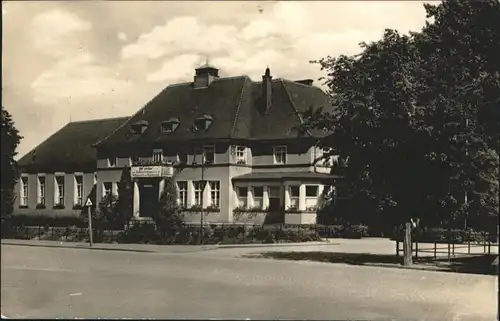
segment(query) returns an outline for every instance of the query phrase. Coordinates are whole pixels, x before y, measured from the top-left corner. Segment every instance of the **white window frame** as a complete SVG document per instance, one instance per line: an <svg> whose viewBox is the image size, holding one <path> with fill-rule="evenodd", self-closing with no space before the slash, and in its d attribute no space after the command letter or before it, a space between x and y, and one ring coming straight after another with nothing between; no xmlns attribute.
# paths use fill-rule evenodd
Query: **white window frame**
<svg viewBox="0 0 500 321"><path fill-rule="evenodd" d="M21 186L20 197L20 205L23 206L28 206L29 186L28 178L27 176L23 176L22 178L21 176L21 181L20 188Z"/></svg>
<svg viewBox="0 0 500 321"><path fill-rule="evenodd" d="M112 156L114 157L109 157L107 158L108 166L109 167L116 167L117 165L117 157Z"/></svg>
<svg viewBox="0 0 500 321"><path fill-rule="evenodd" d="M45 206L46 200L46 180L45 176L39 176L37 177L38 189L38 196L37 203L40 204L44 204Z"/></svg>
<svg viewBox="0 0 500 321"><path fill-rule="evenodd" d="M161 133L163 134L170 133L174 132L177 128L179 124L180 123L174 122L176 121L173 121L169 122L165 122L161 124Z"/></svg>
<svg viewBox="0 0 500 321"><path fill-rule="evenodd" d="M193 197L194 202L194 206L202 206L202 202L201 204L202 199L201 194L202 196L203 189L202 182L200 181L194 181L193 183L194 199Z"/></svg>
<svg viewBox="0 0 500 321"><path fill-rule="evenodd" d="M262 208L263 206L263 200L264 190L264 186L256 186L252 187L252 192L254 207L257 207ZM255 190L257 189L262 189L262 195L260 196L256 196ZM258 203L260 205L254 205Z"/></svg>
<svg viewBox="0 0 500 321"><path fill-rule="evenodd" d="M153 163L159 163L163 162L164 157L163 153L163 149L154 149L152 155L152 159Z"/></svg>
<svg viewBox="0 0 500 321"><path fill-rule="evenodd" d="M220 181L209 181L210 191L210 196L211 206L216 208L220 208L220 194L221 196L220 189Z"/></svg>
<svg viewBox="0 0 500 321"><path fill-rule="evenodd" d="M238 200L238 207L248 208L248 187L246 186L238 186L240 187L236 187L236 191ZM244 195L240 195L243 193L239 193L244 190L245 191Z"/></svg>
<svg viewBox="0 0 500 321"><path fill-rule="evenodd" d="M63 176L56 176L55 179L57 196L55 201L55 205L65 205L65 177Z"/></svg>
<svg viewBox="0 0 500 321"><path fill-rule="evenodd" d="M291 185L289 186L290 198L290 207L294 208L298 208L299 207L300 197L300 186L298 185ZM298 194L294 195L293 190L294 189L296 189L297 193Z"/></svg>
<svg viewBox="0 0 500 321"><path fill-rule="evenodd" d="M75 205L83 205L83 175L75 175L75 195L76 197L75 201Z"/></svg>
<svg viewBox="0 0 500 321"><path fill-rule="evenodd" d="M236 163L241 164L246 164L247 162L247 147L245 146L238 145L236 146L235 147L235 157Z"/></svg>
<svg viewBox="0 0 500 321"><path fill-rule="evenodd" d="M179 181L177 182L178 196L178 205L183 208L187 208L188 206L188 185L187 181Z"/></svg>
<svg viewBox="0 0 500 321"><path fill-rule="evenodd" d="M109 194L112 195L113 193L113 183L111 182L103 182L103 193L102 191L103 196L105 196ZM109 190L107 187L109 183Z"/></svg>
<svg viewBox="0 0 500 321"><path fill-rule="evenodd" d="M287 163L287 146L281 145L282 146L277 146L273 147L273 158L274 164L279 165L283 165Z"/></svg>
<svg viewBox="0 0 500 321"><path fill-rule="evenodd" d="M317 205L319 194L319 186L317 185L306 185L305 188L305 195L306 205L308 202L306 201L310 200L314 200L314 206L318 206ZM307 191L308 187L312 187L316 188L316 195L314 196L308 196L308 195Z"/></svg>
<svg viewBox="0 0 500 321"><path fill-rule="evenodd" d="M203 164L211 164L215 164L215 146L213 145L205 145L207 146L203 146L202 153L202 158ZM208 155L211 150L212 159L211 163L207 162L207 155Z"/></svg>

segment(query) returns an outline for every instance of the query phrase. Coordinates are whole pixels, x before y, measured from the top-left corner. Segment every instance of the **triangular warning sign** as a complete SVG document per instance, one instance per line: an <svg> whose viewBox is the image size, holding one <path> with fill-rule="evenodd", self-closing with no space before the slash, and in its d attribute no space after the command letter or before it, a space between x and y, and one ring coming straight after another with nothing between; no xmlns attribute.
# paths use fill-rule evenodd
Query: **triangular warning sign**
<svg viewBox="0 0 500 321"><path fill-rule="evenodd" d="M92 206L92 202L90 198L88 198L85 204L85 206Z"/></svg>

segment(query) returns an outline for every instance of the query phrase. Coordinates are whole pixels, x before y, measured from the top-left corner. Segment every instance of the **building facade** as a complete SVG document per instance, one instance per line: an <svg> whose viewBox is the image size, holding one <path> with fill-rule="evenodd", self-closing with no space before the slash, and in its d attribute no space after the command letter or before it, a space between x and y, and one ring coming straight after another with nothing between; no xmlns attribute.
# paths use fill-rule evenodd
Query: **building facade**
<svg viewBox="0 0 500 321"><path fill-rule="evenodd" d="M206 223L243 223L255 224L270 223L315 224L317 209L334 188L335 177L330 174L331 159L318 161L324 152L315 145L319 136L309 132L302 134L296 128L302 124L300 113L311 108L331 108L329 96L313 85L311 80L293 81L282 79L273 80L267 68L261 82L255 82L245 76L221 78L216 68L206 65L196 69L193 81L168 86L135 114L128 118L100 121L109 123L107 131L102 131L89 146L93 148L94 166L89 172L76 171L69 173L53 168L53 173L41 173L35 167L23 174L18 185L20 205L27 204L27 210L39 203L30 194L41 195L40 186L45 186L37 179L45 174L52 187L46 184L46 192L53 193L54 204L61 202L79 204L81 195L90 193L91 186L95 188L95 203L108 193L117 194L117 184L125 167L130 167L134 185L134 215L137 219L148 218L159 206L158 200L164 188L166 178L173 178L177 186L179 203L184 210L186 222L198 224L202 215ZM23 167L28 160L23 158L20 163ZM64 188L64 200L59 196Z"/></svg>

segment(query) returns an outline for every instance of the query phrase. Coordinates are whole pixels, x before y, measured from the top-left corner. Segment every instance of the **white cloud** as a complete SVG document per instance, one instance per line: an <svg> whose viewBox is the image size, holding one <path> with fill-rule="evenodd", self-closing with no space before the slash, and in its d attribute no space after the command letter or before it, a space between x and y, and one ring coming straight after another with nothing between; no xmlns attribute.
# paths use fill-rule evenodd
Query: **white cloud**
<svg viewBox="0 0 500 321"><path fill-rule="evenodd" d="M117 35L118 39L122 41L126 41L128 38L127 34L126 34L123 32L119 32Z"/></svg>
<svg viewBox="0 0 500 321"><path fill-rule="evenodd" d="M134 61L164 58L163 66L160 70L156 70L146 78L150 81L162 81L181 78L185 81L192 77L193 72L189 73L183 71L192 67L193 59L184 60L170 57L182 56L209 55L212 63L229 75L247 74L260 76L266 65L270 65L272 71L277 72L278 76L303 73L295 77L313 77L309 74L315 67L308 67L308 61L321 58L327 55L354 54L360 51L359 43L363 41L372 41L380 38L384 28L397 28L406 33L409 29L418 30L423 24L425 16L421 3L388 4L383 2L357 3L333 2L294 2L282 1L269 5L262 14L256 12L254 16L246 19L247 23L240 25L206 25L202 20L192 16L175 17L139 36L138 40L122 48L121 56L125 64ZM175 70L179 71L178 77L171 75ZM299 70L290 70L294 66L301 66ZM415 10L420 10L421 15L415 15ZM315 76L320 73L316 69Z"/></svg>
<svg viewBox="0 0 500 321"><path fill-rule="evenodd" d="M201 56L192 54L187 54L185 55L177 56L171 59L165 61L161 68L157 71L154 72L147 75L147 80L152 82L156 82L173 81L181 79L185 79L193 75L193 71L202 58Z"/></svg>
<svg viewBox="0 0 500 321"><path fill-rule="evenodd" d="M61 60L52 67L44 72L35 79L31 86L35 94L34 99L37 103L48 105L55 105L60 104L68 99L77 99L92 96L105 95L115 91L121 90L129 85L127 82L117 79L113 73L107 68L95 65L94 57L87 53L83 53L78 55Z"/></svg>
<svg viewBox="0 0 500 321"><path fill-rule="evenodd" d="M37 15L33 18L31 26L30 34L34 42L35 48L46 54L58 57L67 56L70 52L81 49L82 45L78 37L73 36L77 32L89 31L92 27L91 23L82 20L75 15L65 11L55 9Z"/></svg>

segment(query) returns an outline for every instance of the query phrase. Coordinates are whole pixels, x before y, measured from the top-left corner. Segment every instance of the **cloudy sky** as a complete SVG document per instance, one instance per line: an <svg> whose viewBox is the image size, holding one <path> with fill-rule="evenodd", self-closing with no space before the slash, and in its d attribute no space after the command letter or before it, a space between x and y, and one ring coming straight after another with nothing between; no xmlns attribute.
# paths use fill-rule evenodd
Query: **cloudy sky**
<svg viewBox="0 0 500 321"><path fill-rule="evenodd" d="M19 149L20 157L70 121L131 115L170 83L192 81L195 67L205 62L207 55L211 64L219 68L221 76L247 75L258 81L268 64L275 78L303 79L308 78L317 79L324 74L308 61L331 55L359 53L359 42L379 39L385 28L393 28L405 33L410 30L419 31L425 22L425 12L420 1L398 2L394 1L298 2L245 2L143 1L53 1L4 1L2 8L3 49L2 56L2 104L13 116L17 126L24 138Z"/></svg>

